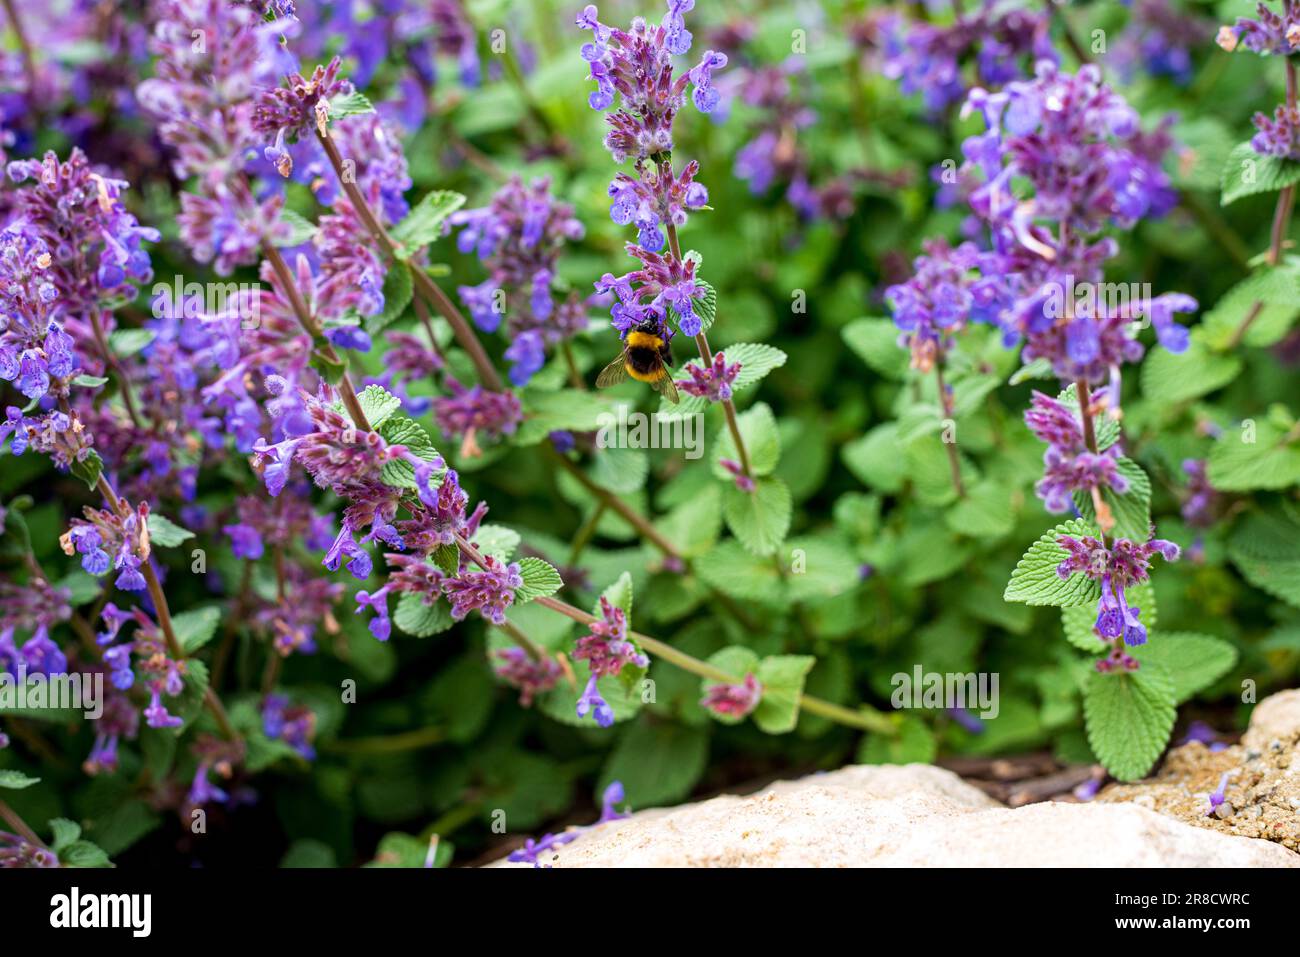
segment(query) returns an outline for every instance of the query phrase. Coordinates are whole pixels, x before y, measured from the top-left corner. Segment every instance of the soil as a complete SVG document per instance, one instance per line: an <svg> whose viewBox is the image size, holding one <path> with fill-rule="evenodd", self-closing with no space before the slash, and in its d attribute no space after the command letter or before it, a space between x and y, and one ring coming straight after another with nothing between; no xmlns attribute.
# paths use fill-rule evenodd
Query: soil
<svg viewBox="0 0 1300 957"><path fill-rule="evenodd" d="M1293 851L1300 851L1300 733L1286 739L1276 738L1250 746L1240 743L1215 752L1196 741L1171 750L1156 776L1131 784L1114 784L1104 789L1095 799L1100 802L1131 802L1193 825L1232 835L1274 841ZM1224 772L1229 773L1223 804L1210 814L1209 794L1216 791Z"/></svg>

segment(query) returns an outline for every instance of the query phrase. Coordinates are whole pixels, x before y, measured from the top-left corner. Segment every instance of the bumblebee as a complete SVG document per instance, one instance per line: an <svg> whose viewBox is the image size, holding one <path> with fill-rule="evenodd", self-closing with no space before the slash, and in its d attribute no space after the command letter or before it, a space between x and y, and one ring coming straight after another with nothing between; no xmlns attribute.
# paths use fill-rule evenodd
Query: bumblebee
<svg viewBox="0 0 1300 957"><path fill-rule="evenodd" d="M605 388L623 382L629 377L649 384L669 402L675 404L679 402L678 391L667 369L675 364L670 346L658 333L655 323L645 322L629 330L623 343L623 353L605 367L598 377L596 383L598 388Z"/></svg>

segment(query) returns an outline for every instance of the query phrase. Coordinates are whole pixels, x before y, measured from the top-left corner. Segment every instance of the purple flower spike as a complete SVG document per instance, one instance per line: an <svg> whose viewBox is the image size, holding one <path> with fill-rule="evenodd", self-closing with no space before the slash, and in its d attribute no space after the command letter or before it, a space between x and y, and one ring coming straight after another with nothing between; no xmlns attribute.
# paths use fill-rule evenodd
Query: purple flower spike
<svg viewBox="0 0 1300 957"><path fill-rule="evenodd" d="M691 380L680 382L681 390L691 395L713 402L720 402L731 398L733 385L742 367L739 362L728 365L725 356L722 352L714 353L713 361L710 367L704 368L694 361L685 365L684 370L691 376Z"/></svg>

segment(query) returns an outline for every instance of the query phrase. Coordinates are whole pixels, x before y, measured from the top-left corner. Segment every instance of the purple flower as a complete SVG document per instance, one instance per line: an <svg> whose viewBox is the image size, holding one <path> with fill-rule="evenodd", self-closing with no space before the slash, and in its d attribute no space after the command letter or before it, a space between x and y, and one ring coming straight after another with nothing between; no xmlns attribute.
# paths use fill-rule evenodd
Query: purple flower
<svg viewBox="0 0 1300 957"><path fill-rule="evenodd" d="M523 585L519 564L501 562L490 556L485 556L485 567L480 570L463 570L457 577L445 579L442 583L442 592L451 601L451 617L457 621L463 620L471 611L477 609L484 618L494 624L500 625L505 623L505 611L514 602L514 591Z"/></svg>
<svg viewBox="0 0 1300 957"><path fill-rule="evenodd" d="M724 717L739 719L751 713L761 700L763 689L753 673L747 673L740 684L719 683L708 686L704 697L700 702L702 707Z"/></svg>
<svg viewBox="0 0 1300 957"><path fill-rule="evenodd" d="M1147 639L1147 630L1139 621L1141 608L1127 604L1126 589L1149 578L1148 571L1151 557L1158 552L1167 561L1175 561L1179 556L1178 546L1171 542L1153 538L1143 543L1135 543L1127 539L1116 539L1108 548L1102 541L1090 536L1058 536L1058 543L1067 551L1067 558L1057 566L1057 575L1066 580L1073 574L1081 573L1100 584L1101 592L1093 631L1101 640L1115 643L1113 659L1102 659L1096 664L1099 670L1106 671L1118 665L1134 670L1138 664L1121 651L1118 639L1128 646L1142 645Z"/></svg>
<svg viewBox="0 0 1300 957"><path fill-rule="evenodd" d="M715 402L731 399L733 385L742 367L739 362L728 365L725 356L722 352L714 353L713 362L709 368L704 368L693 361L685 365L684 370L691 376L691 380L680 382L681 389L688 394Z"/></svg>
<svg viewBox="0 0 1300 957"><path fill-rule="evenodd" d="M548 655L536 658L520 646L498 649L493 656L498 662L494 667L494 673L508 684L520 691L519 704L524 707L529 707L538 695L553 689L563 675L563 670L556 659Z"/></svg>
<svg viewBox="0 0 1300 957"><path fill-rule="evenodd" d="M1206 816L1213 816L1218 809L1226 802L1226 787L1230 776L1230 772L1224 772L1221 777L1216 790L1209 795Z"/></svg>
<svg viewBox="0 0 1300 957"><path fill-rule="evenodd" d="M376 616L369 622L369 629L373 635L381 641L387 641L391 634L391 622L389 616L387 597L390 586L386 586L373 593L364 590L357 592L356 597L357 605L356 612L361 613L365 607L370 607Z"/></svg>
<svg viewBox="0 0 1300 957"><path fill-rule="evenodd" d="M315 760L316 753L312 742L316 732L316 720L314 712L308 707L291 705L287 697L276 693L265 696L262 706L263 731L268 738L282 740L307 761Z"/></svg>
<svg viewBox="0 0 1300 957"><path fill-rule="evenodd" d="M719 464L731 475L737 488L742 492L751 493L755 491L756 485L753 479L746 474L741 464L733 460L724 458L719 460Z"/></svg>

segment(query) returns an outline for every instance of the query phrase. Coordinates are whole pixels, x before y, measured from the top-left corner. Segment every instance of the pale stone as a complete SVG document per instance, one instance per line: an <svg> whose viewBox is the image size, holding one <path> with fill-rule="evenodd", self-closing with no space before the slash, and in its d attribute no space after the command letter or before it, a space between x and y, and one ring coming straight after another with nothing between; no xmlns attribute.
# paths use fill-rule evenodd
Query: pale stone
<svg viewBox="0 0 1300 957"><path fill-rule="evenodd" d="M852 767L777 784L755 795L722 797L669 809L653 809L595 828L544 857L541 863L558 867L898 866L1245 867L1300 867L1300 856L1271 842L1227 835L1183 823L1130 804L1041 803L1008 810L949 771L926 765Z"/></svg>
<svg viewBox="0 0 1300 957"><path fill-rule="evenodd" d="M1242 745L1246 748L1263 752L1276 740L1285 744L1292 743L1300 734L1300 688L1274 693L1257 704L1251 715L1248 729L1242 739Z"/></svg>

